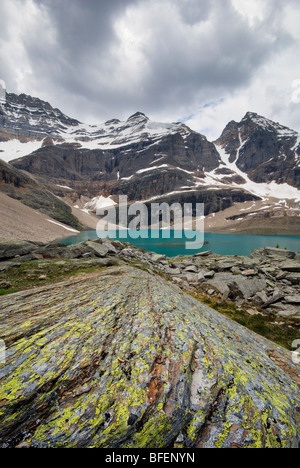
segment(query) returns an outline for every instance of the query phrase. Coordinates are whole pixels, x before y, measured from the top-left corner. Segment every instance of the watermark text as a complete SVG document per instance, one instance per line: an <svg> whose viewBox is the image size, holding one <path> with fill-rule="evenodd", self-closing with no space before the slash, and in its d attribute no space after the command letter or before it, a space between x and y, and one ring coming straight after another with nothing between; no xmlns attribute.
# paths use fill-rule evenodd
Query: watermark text
<svg viewBox="0 0 300 468"><path fill-rule="evenodd" d="M174 203L170 205L167 203L154 203L148 204L140 202L129 204L127 196L119 196L119 203L115 206L103 207L102 205L96 207L96 214L102 219L98 222L97 229L97 234L99 238L107 238L112 236L116 236L117 231L120 239L133 239L146 238L156 239L161 237L164 239L176 238L174 239L185 239L185 248L189 250L194 249L200 249L204 244L204 203L198 203L194 204L190 203Z"/></svg>

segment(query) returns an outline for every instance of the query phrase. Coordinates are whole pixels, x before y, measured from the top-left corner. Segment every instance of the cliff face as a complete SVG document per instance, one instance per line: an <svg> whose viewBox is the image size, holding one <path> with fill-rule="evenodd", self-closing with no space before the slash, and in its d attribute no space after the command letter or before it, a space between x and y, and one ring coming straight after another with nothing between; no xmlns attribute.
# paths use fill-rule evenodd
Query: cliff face
<svg viewBox="0 0 300 468"><path fill-rule="evenodd" d="M2 447L15 447L21 443L33 447L121 447L126 448L149 447L298 447L300 439L300 411L299 368L292 363L289 352L256 335L198 302L161 278L127 266L116 266L96 273L77 277L59 284L20 293L1 299L0 321L7 350L7 363L0 368L1 395L0 400L0 442Z"/></svg>
<svg viewBox="0 0 300 468"><path fill-rule="evenodd" d="M84 204L97 197L115 197L113 201L118 201L118 195L127 195L129 201L178 201L206 203L206 214L216 213L246 200L267 202L257 208L276 223L279 213L284 225L286 215L293 219L292 223L297 224L297 212L299 205L300 167L299 169L300 137L297 132L249 111L240 122L230 121L217 141L211 142L203 135L194 131L181 122L171 123L155 122L139 111L124 121L113 119L101 124L93 125L84 124L67 116L44 101L23 94L19 96L7 93L7 102L0 106L0 157L20 171L25 171L33 175L36 181L57 196L66 197L66 202L75 208L82 204L82 209L88 209ZM249 229L256 229L257 223L252 213L248 213ZM286 200L285 211L278 212ZM222 227L231 229L225 220ZM82 202L83 197L89 199Z"/></svg>
<svg viewBox="0 0 300 468"><path fill-rule="evenodd" d="M249 178L255 182L259 183L275 181L280 184L285 182L299 188L300 184L300 172L299 165L300 145L299 134L288 128L267 119L254 113L248 112L242 120L238 123L233 121L228 124L224 130L221 136L215 143L223 148L229 157L229 163L235 163L237 168L249 176Z"/></svg>
<svg viewBox="0 0 300 468"><path fill-rule="evenodd" d="M78 220L72 215L70 207L57 197L44 186L40 184L33 178L30 175L23 172L6 163L0 159L0 191L12 198L18 200L27 206L43 213L60 222L62 222L75 228L76 229L81 229L82 227Z"/></svg>
<svg viewBox="0 0 300 468"><path fill-rule="evenodd" d="M0 127L8 133L12 134L16 137L44 139L48 134L59 136L60 132L67 127L77 127L79 122L66 116L59 110L52 107L49 103L25 94L18 95L11 93L7 93L6 98L6 102L0 110Z"/></svg>

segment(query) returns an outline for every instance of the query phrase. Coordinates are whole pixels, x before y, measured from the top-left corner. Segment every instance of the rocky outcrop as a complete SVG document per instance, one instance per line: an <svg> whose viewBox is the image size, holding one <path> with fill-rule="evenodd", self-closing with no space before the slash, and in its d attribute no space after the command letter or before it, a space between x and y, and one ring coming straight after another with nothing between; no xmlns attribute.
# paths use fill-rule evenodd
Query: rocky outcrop
<svg viewBox="0 0 300 468"><path fill-rule="evenodd" d="M49 145L42 148L27 156L11 162L17 169L26 171L49 182L67 185L77 192L79 198L82 194L93 197L105 192L112 195L126 194L129 200L144 200L152 197L166 194L185 187L195 187L194 175L203 177L204 170L209 171L217 168L220 163L220 158L213 144L209 142L205 137L190 130L186 130L187 135L182 135L182 129L178 127L178 132L167 135L162 135L159 139L155 136L146 136L138 142L130 143L123 147L100 150L101 146L97 149L92 150L81 148L71 144Z"/></svg>
<svg viewBox="0 0 300 468"><path fill-rule="evenodd" d="M18 95L11 93L6 93L6 102L3 106L0 116L0 126L7 132L17 137L26 138L37 138L42 139L46 137L50 134L53 136L60 136L60 132L67 126L72 127L77 127L79 122L66 116L59 110L52 107L49 103L25 94Z"/></svg>
<svg viewBox="0 0 300 468"><path fill-rule="evenodd" d="M171 268L167 271L176 283L185 289L191 288L205 293L212 297L218 297L222 300L231 300L239 306L250 310L257 309L267 314L274 314L280 317L285 316L300 318L300 312L297 300L299 294L300 274L300 253L274 248L265 248L252 251L251 257L224 257L210 253L197 255L190 257L183 257L173 260L172 264L176 270Z"/></svg>
<svg viewBox="0 0 300 468"><path fill-rule="evenodd" d="M223 147L229 156L229 162L235 162L238 169L247 174L251 180L259 183L276 181L278 184L287 183L296 187L300 187L300 173L298 164L298 160L300 152L299 134L290 129L256 114L257 113L248 112L241 122L231 122L227 125L219 139L215 143Z"/></svg>
<svg viewBox="0 0 300 468"><path fill-rule="evenodd" d="M53 285L19 293L1 299L0 321L6 346L6 363L0 367L1 392L0 401L0 447L59 447L144 448L273 447L298 447L300 439L299 425L300 411L299 369L292 363L290 353L224 317L182 292L179 288L152 274L126 266L118 266Z"/></svg>
<svg viewBox="0 0 300 468"><path fill-rule="evenodd" d="M65 259L70 260L96 258L101 258L107 260L111 258L135 264L141 268L155 274L159 273L179 286L184 290L197 291L213 298L218 298L222 301L231 300L240 307L253 312L253 309L271 316L300 318L299 301L300 267L300 254L292 251L269 247L252 251L251 257L237 256L223 256L214 254L210 251L206 251L190 256L181 256L173 258L168 258L164 255L152 253L135 247L131 243L98 239L68 246L63 244L41 244L16 240L0 239L0 271L5 271L15 265L11 261L23 262L40 259Z"/></svg>
<svg viewBox="0 0 300 468"><path fill-rule="evenodd" d="M203 135L194 131L182 123L164 123L154 122L141 112L137 112L124 121L113 119L98 125L86 125L68 117L48 103L24 94L19 96L7 93L7 102L0 108L0 154L18 170L32 174L37 182L51 194L66 199L68 203L77 206L77 201L84 197L91 199L101 196L107 197L112 196L117 200L119 195L126 195L130 202L147 200L176 203L205 203L206 214L217 213L237 203L273 196L267 183L274 181L279 184L266 211L249 213L234 212L230 220L225 220L221 227L226 229L237 216L234 230L252 233L296 233L298 198L297 189L300 183L298 162L300 153L299 133L249 111L240 122L229 122L219 139L212 143ZM284 203L286 196L295 202L293 206L281 205L274 198ZM287 191L285 186L279 186L286 183L293 186ZM267 227L260 219L267 216ZM72 220L71 225L78 229Z"/></svg>
<svg viewBox="0 0 300 468"><path fill-rule="evenodd" d="M72 215L72 211L70 207L50 191L42 184L38 183L36 179L20 170L17 169L10 164L6 163L0 159L0 191L4 193L10 197L20 201L25 205L30 207L43 213L58 221L77 229L82 229L81 225L76 218Z"/></svg>
<svg viewBox="0 0 300 468"><path fill-rule="evenodd" d="M12 239L13 240L4 239L0 238L0 261L3 261L17 257L22 257L33 252L38 249L38 245L34 243L20 240Z"/></svg>
<svg viewBox="0 0 300 468"><path fill-rule="evenodd" d="M248 201L258 200L258 197L247 192L242 189L235 188L235 189L226 188L220 189L216 188L213 190L209 189L202 187L204 188L192 189L186 189L185 192L168 194L156 198L154 203L168 203L170 207L174 203L178 203L183 207L185 203L193 204L192 205L194 211L192 216L196 216L196 209L197 203L203 203L204 207L204 215L206 216L212 213L216 213L224 210L232 206L236 203L242 203ZM151 202L146 202L149 214L151 211ZM146 189L147 184L145 186Z"/></svg>

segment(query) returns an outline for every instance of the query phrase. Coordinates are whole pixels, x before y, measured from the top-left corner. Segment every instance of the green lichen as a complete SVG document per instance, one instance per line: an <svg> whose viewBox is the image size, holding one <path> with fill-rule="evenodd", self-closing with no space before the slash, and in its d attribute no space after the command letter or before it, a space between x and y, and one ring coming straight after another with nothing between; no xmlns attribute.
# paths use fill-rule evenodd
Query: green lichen
<svg viewBox="0 0 300 468"><path fill-rule="evenodd" d="M0 322L5 332L9 350L7 366L1 380L0 409L0 444L14 444L11 434L21 440L24 434L30 436L32 447L142 447L147 448L212 446L229 447L232 440L245 447L259 447L296 446L300 438L295 409L300 405L299 389L278 365L270 359L267 351L269 343L174 288L163 280L132 268L118 267L98 274L70 281L46 290L42 288L25 297L21 294L4 300L1 305ZM281 360L287 359L281 349L275 348Z"/></svg>

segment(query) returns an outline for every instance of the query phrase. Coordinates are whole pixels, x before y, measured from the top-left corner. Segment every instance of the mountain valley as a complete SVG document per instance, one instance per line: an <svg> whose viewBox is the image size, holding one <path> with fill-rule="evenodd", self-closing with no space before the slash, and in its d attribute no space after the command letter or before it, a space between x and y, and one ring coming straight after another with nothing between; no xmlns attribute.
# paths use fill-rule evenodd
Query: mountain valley
<svg viewBox="0 0 300 468"><path fill-rule="evenodd" d="M208 231L223 232L258 233L297 234L299 230L300 200L300 137L298 133L249 111L240 122L230 122L216 141L212 142L180 122L167 124L151 121L145 114L138 112L124 121L113 119L98 125L86 125L68 117L48 103L24 94L19 96L7 93L7 102L0 107L0 154L1 170L0 191L50 216L55 220L76 230L95 226L95 207L100 196L117 202L120 195L127 195L129 203L140 201L147 204L167 202L172 203L205 203L206 227Z"/></svg>

